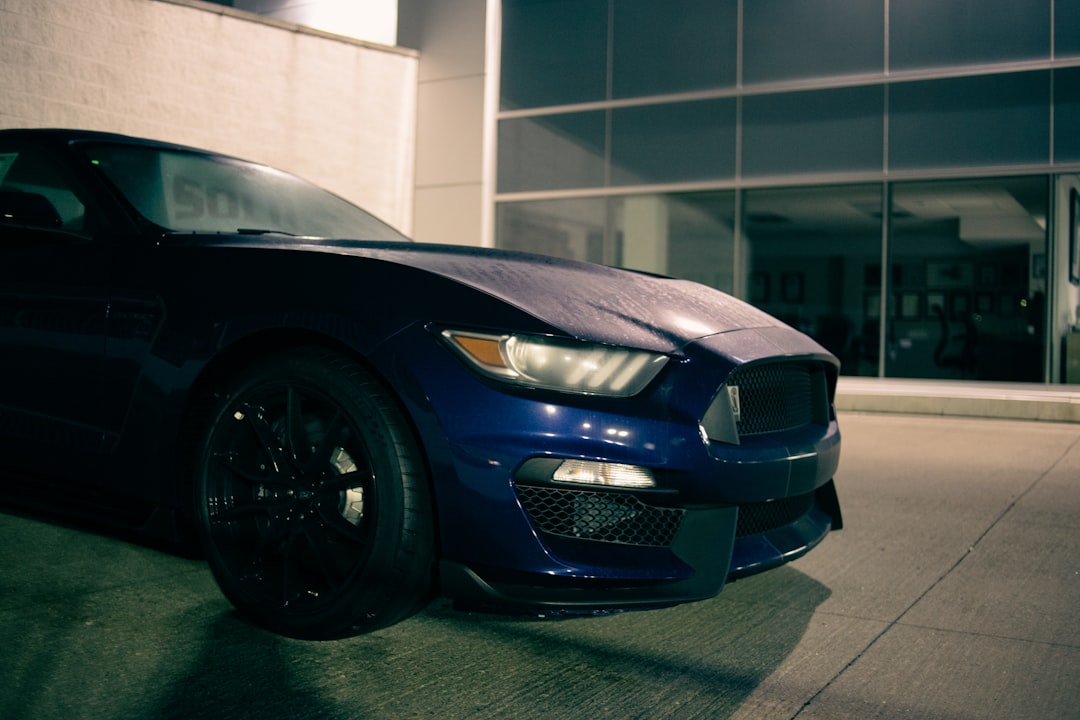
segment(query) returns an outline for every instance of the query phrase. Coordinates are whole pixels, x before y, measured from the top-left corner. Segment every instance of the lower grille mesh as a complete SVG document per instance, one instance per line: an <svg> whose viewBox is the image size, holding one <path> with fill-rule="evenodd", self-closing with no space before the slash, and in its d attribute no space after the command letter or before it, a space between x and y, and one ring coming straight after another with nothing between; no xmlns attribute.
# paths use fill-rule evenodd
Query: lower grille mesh
<svg viewBox="0 0 1080 720"><path fill-rule="evenodd" d="M743 537L759 534L789 524L809 512L814 504L814 492L769 502L752 503L739 506L736 537Z"/></svg>
<svg viewBox="0 0 1080 720"><path fill-rule="evenodd" d="M679 528L685 510L674 508L666 508L648 505L631 495L530 485L518 485L518 492L523 506L531 520L539 530L550 534L579 539L639 546L670 547Z"/></svg>

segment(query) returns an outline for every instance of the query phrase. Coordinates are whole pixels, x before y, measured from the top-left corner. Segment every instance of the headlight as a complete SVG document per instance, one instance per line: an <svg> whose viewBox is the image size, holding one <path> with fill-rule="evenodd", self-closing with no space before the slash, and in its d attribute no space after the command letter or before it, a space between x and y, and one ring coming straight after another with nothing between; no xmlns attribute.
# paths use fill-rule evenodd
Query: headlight
<svg viewBox="0 0 1080 720"><path fill-rule="evenodd" d="M631 396L641 391L661 370L668 358L664 355L637 350L591 343L520 334L489 334L445 329L441 334L451 347L473 367L486 375L521 385L575 393L622 397Z"/></svg>

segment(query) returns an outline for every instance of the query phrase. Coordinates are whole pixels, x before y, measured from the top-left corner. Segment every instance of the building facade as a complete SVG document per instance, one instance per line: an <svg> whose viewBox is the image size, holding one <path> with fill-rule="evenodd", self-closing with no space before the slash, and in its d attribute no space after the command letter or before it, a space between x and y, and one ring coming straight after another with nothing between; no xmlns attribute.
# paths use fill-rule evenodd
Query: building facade
<svg viewBox="0 0 1080 720"><path fill-rule="evenodd" d="M1080 4L1065 0L687 0L502 0L493 242L499 246L579 258L696 280L743 297L811 334L841 358L845 375L1058 382L1068 380L1080 277L1076 233L1080 154Z"/></svg>
<svg viewBox="0 0 1080 720"><path fill-rule="evenodd" d="M420 241L496 246L567 256L692 279L745 298L814 336L841 358L845 375L1080 383L1080 133L1080 2L1063 0L383 0L397 15L377 22L333 13L342 0L0 0L0 35L6 60L0 78L0 126L65 125L126 132L210 147L292 169L371 209ZM396 47L355 38L396 32Z"/></svg>

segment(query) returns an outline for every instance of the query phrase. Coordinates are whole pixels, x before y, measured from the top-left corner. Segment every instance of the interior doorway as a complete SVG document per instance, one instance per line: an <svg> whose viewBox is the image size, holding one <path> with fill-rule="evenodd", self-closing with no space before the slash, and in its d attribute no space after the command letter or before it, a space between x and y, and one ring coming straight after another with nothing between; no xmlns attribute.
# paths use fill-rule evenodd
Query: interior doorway
<svg viewBox="0 0 1080 720"><path fill-rule="evenodd" d="M893 191L890 248L890 308L887 321L888 352L885 374L891 377L933 378L1023 382L1038 382L1044 379L1045 324L1048 280L1047 225L1050 196L1047 176L1019 177L895 184Z"/></svg>

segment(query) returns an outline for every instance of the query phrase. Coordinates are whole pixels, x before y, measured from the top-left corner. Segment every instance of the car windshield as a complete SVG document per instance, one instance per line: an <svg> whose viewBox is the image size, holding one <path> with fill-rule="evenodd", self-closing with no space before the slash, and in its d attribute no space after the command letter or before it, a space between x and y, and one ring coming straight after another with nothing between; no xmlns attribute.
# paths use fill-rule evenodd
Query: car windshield
<svg viewBox="0 0 1080 720"><path fill-rule="evenodd" d="M262 233L275 232L301 236L386 241L409 241L406 237L362 209L298 177L265 166L207 153L123 144L94 144L86 150L91 163L101 170L137 211L154 223L174 233Z"/></svg>

